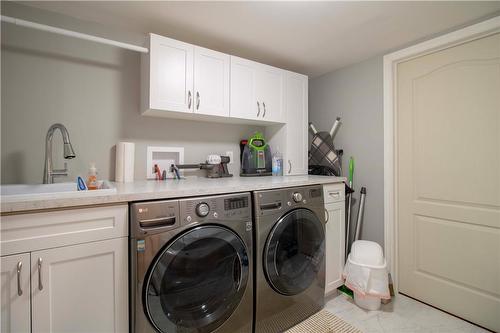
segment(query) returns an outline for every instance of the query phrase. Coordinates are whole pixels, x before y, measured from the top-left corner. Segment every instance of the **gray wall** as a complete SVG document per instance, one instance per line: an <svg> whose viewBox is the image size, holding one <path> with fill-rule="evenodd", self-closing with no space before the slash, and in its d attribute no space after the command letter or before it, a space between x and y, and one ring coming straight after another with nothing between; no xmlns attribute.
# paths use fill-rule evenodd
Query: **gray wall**
<svg viewBox="0 0 500 333"><path fill-rule="evenodd" d="M50 125L57 122L62 123L68 128L77 158L68 162L71 180L78 175L86 175L90 162L96 161L101 179L114 179L114 145L121 140L136 142L135 179L146 179L146 146L152 145L185 147L185 163L202 161L210 153L223 154L231 149L235 156L239 156L239 141L259 128L248 126L187 121L141 116L139 108L140 88L140 55L134 52L2 23L1 74L1 183L40 183L42 179L44 155L44 143L46 132ZM52 13L18 5L2 2L2 14L35 21L140 44L144 38L142 34L117 32L100 26ZM60 134L56 133L54 139L56 168L63 165ZM230 172L239 173L239 160L230 166Z"/></svg>
<svg viewBox="0 0 500 333"><path fill-rule="evenodd" d="M335 140L336 148L344 149L343 169L347 170L349 156L353 156L355 160L355 168L354 183L356 191L355 198L359 198L359 191L362 185L367 188L366 205L361 238L378 242L382 247L384 242L383 199L383 73L382 69L383 61L382 57L378 57L320 76L309 81L309 121L313 122L319 130L329 131L336 117L342 117L342 126ZM353 211L357 215L358 205L357 200Z"/></svg>

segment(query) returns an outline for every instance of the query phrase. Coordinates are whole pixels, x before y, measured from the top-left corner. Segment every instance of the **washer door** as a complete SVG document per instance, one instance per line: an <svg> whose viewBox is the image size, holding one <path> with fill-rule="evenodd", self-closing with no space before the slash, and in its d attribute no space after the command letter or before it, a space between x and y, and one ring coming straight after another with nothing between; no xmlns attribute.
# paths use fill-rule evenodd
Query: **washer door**
<svg viewBox="0 0 500 333"><path fill-rule="evenodd" d="M143 302L147 316L156 329L163 333L184 332L210 332L222 324L233 312L243 296L248 279L249 269L248 255L244 243L232 230L219 226L200 226L181 234L165 247L154 262L147 278L143 294Z"/></svg>
<svg viewBox="0 0 500 333"><path fill-rule="evenodd" d="M291 211L286 214L275 224L268 237L264 251L263 264L266 277L273 289L282 294L290 296L298 294L304 291L312 284L321 268L324 258L324 226L314 213L307 209L302 208Z"/></svg>

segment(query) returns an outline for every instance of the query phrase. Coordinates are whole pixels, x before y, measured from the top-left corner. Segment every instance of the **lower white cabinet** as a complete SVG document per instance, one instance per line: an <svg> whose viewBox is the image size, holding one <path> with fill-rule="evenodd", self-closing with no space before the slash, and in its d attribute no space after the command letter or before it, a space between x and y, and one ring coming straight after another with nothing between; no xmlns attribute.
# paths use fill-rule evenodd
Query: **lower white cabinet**
<svg viewBox="0 0 500 333"><path fill-rule="evenodd" d="M0 258L0 280L1 288L0 292L1 300L1 311L0 332L30 332L31 328L30 317L30 253L23 253L14 255L6 256Z"/></svg>
<svg viewBox="0 0 500 333"><path fill-rule="evenodd" d="M1 257L1 332L128 332L128 266L127 205L120 206L71 210L9 216L2 217L0 228L2 235L2 252L11 255ZM23 228L24 241L18 231L14 228L15 223ZM34 235L39 235L37 241L33 241ZM73 245L67 245L70 240ZM15 251L23 252L10 254Z"/></svg>
<svg viewBox="0 0 500 333"><path fill-rule="evenodd" d="M326 218L327 222L325 227L326 257L326 267L325 294L330 294L343 284L342 274L345 261L345 209L344 184L324 185L325 209Z"/></svg>
<svg viewBox="0 0 500 333"><path fill-rule="evenodd" d="M124 332L128 330L128 280L127 276L128 246L127 238L114 239L33 252L31 256L31 262L32 316L32 332Z"/></svg>

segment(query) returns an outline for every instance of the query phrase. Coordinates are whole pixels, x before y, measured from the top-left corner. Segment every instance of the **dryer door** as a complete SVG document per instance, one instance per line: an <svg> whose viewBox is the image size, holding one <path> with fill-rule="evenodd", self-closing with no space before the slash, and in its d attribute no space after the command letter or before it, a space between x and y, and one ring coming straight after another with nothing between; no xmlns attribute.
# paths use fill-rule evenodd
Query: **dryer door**
<svg viewBox="0 0 500 333"><path fill-rule="evenodd" d="M282 294L290 296L298 294L307 289L313 282L324 264L324 252L325 248L324 241L324 228L322 223L314 213L307 209L302 208L291 211L286 214L275 224L268 237L264 251L263 264L266 277L273 289Z"/></svg>
<svg viewBox="0 0 500 333"><path fill-rule="evenodd" d="M249 269L249 262L246 248L242 240L232 230L219 226L200 226L182 233L165 247L153 263L147 278L143 293L143 302L147 316L153 325L158 331L167 333L182 332L210 332L222 324L232 313L239 303L244 293L248 279Z"/></svg>

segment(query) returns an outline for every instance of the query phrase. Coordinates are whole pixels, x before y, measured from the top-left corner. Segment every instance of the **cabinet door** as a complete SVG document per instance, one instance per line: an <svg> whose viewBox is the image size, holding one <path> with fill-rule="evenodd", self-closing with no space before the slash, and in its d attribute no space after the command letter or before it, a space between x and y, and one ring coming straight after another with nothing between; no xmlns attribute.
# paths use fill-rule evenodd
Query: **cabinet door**
<svg viewBox="0 0 500 333"><path fill-rule="evenodd" d="M31 256L32 288L32 327L34 332L123 332L128 331L128 276L127 237L32 252Z"/></svg>
<svg viewBox="0 0 500 333"><path fill-rule="evenodd" d="M325 228L326 254L326 272L325 295L330 293L343 284L342 274L344 265L345 250L345 202L342 201L325 205L327 223Z"/></svg>
<svg viewBox="0 0 500 333"><path fill-rule="evenodd" d="M232 56L231 57L231 65L230 100L230 117L254 120L260 119L262 106L257 104L257 100L255 95L256 75L256 63L248 60Z"/></svg>
<svg viewBox="0 0 500 333"><path fill-rule="evenodd" d="M308 77L306 76L294 73L287 73L286 78L286 99L285 103L286 123L286 146L284 166L285 175L299 175L308 173L308 81Z"/></svg>
<svg viewBox="0 0 500 333"><path fill-rule="evenodd" d="M203 114L229 117L229 87L230 55L199 47L195 47L194 56L194 112Z"/></svg>
<svg viewBox="0 0 500 333"><path fill-rule="evenodd" d="M284 71L280 69L265 65L259 64L257 72L256 89L256 96L257 100L261 105L262 111L260 117L264 120L280 122L284 119L283 115L284 93Z"/></svg>
<svg viewBox="0 0 500 333"><path fill-rule="evenodd" d="M192 112L193 108L193 45L185 43L157 35L151 34L150 47L150 107L153 109L183 112Z"/></svg>
<svg viewBox="0 0 500 333"><path fill-rule="evenodd" d="M10 332L18 332L23 333L31 331L30 310L30 253L0 257L1 305L1 314L0 331L5 333Z"/></svg>

